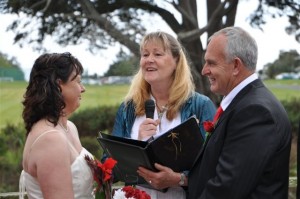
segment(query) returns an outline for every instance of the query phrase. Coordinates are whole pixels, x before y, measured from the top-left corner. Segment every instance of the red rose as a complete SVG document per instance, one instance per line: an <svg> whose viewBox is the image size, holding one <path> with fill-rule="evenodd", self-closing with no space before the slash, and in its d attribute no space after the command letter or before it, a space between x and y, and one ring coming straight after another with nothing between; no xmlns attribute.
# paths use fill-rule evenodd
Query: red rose
<svg viewBox="0 0 300 199"><path fill-rule="evenodd" d="M97 183L96 188L94 191L96 197L94 198L98 198L103 196L107 198L111 196L111 188L113 180L112 177L112 170L115 165L118 162L112 158L110 158L106 159L104 163L102 163L98 160L87 155L85 155L85 159L87 163L91 169L92 170L94 179Z"/></svg>
<svg viewBox="0 0 300 199"><path fill-rule="evenodd" d="M203 126L206 132L211 133L214 129L214 123L210 121L204 121L203 124Z"/></svg>
<svg viewBox="0 0 300 199"><path fill-rule="evenodd" d="M139 190L132 186L126 186L122 188L122 191L125 192L125 197L128 198L143 199L151 199L151 197L144 191Z"/></svg>
<svg viewBox="0 0 300 199"><path fill-rule="evenodd" d="M117 161L112 158L110 158L106 159L106 160L102 165L98 160L98 168L99 166L102 170L102 177L103 175L104 173L104 178L103 180L104 182L109 180L111 178L112 174L112 170L117 162Z"/></svg>

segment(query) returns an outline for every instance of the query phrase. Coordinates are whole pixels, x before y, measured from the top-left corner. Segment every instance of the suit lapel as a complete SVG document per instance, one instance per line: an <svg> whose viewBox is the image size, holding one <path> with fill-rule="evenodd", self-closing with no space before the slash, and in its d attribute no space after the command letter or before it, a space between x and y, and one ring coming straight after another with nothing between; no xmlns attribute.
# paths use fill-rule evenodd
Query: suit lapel
<svg viewBox="0 0 300 199"><path fill-rule="evenodd" d="M260 79L257 79L246 86L234 97L232 101L221 116L220 117L218 122L215 127L216 129L219 125L229 114L237 105L240 101L242 99L254 88L255 88L259 87L264 86Z"/></svg>
<svg viewBox="0 0 300 199"><path fill-rule="evenodd" d="M230 104L223 113L220 117L216 125L215 124L215 129L212 133L212 134L205 143L202 147L197 156L195 160L192 169L195 165L197 161L198 162L201 158L201 157L205 150L207 145L209 144L210 139L214 136L216 136L214 132L215 132L218 127L230 113L234 108L240 101L243 97L244 98L251 89L264 86L261 80L259 79L257 79L249 84L238 93L234 98Z"/></svg>

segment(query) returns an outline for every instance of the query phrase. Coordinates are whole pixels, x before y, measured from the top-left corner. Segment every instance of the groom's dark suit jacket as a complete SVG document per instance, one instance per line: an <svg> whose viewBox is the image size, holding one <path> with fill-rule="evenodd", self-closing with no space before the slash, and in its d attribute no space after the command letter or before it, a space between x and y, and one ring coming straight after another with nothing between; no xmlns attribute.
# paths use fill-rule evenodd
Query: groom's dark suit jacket
<svg viewBox="0 0 300 199"><path fill-rule="evenodd" d="M189 174L188 187L188 199L279 199L288 199L289 158L291 145L291 130L289 121L286 112L283 107L267 88L263 84L260 80L255 80L240 91L221 116L212 135L200 153L192 169Z"/></svg>

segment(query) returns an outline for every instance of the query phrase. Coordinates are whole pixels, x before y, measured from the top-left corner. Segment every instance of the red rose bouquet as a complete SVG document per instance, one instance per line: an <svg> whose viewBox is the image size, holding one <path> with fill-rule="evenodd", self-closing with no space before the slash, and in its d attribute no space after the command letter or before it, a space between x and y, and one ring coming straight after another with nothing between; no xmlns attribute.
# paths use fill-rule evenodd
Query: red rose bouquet
<svg viewBox="0 0 300 199"><path fill-rule="evenodd" d="M95 196L96 199L111 199L112 181L113 183L112 174L112 170L115 165L118 162L112 158L108 158L103 164L98 160L97 159L93 159L86 155L85 159L87 163L90 167L93 173L94 180L96 181Z"/></svg>
<svg viewBox="0 0 300 199"><path fill-rule="evenodd" d="M139 190L132 186L126 186L122 188L115 191L114 194L113 199L145 199L151 199L151 197L144 191Z"/></svg>

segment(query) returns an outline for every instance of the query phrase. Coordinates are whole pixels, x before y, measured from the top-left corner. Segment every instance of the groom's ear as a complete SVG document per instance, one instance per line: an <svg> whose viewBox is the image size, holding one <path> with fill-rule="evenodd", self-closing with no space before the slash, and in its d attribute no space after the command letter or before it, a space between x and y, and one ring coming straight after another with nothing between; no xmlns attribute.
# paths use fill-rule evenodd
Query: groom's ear
<svg viewBox="0 0 300 199"><path fill-rule="evenodd" d="M240 58L236 57L235 59L234 57L233 64L233 75L236 75L234 76L238 75L245 66L244 65Z"/></svg>

